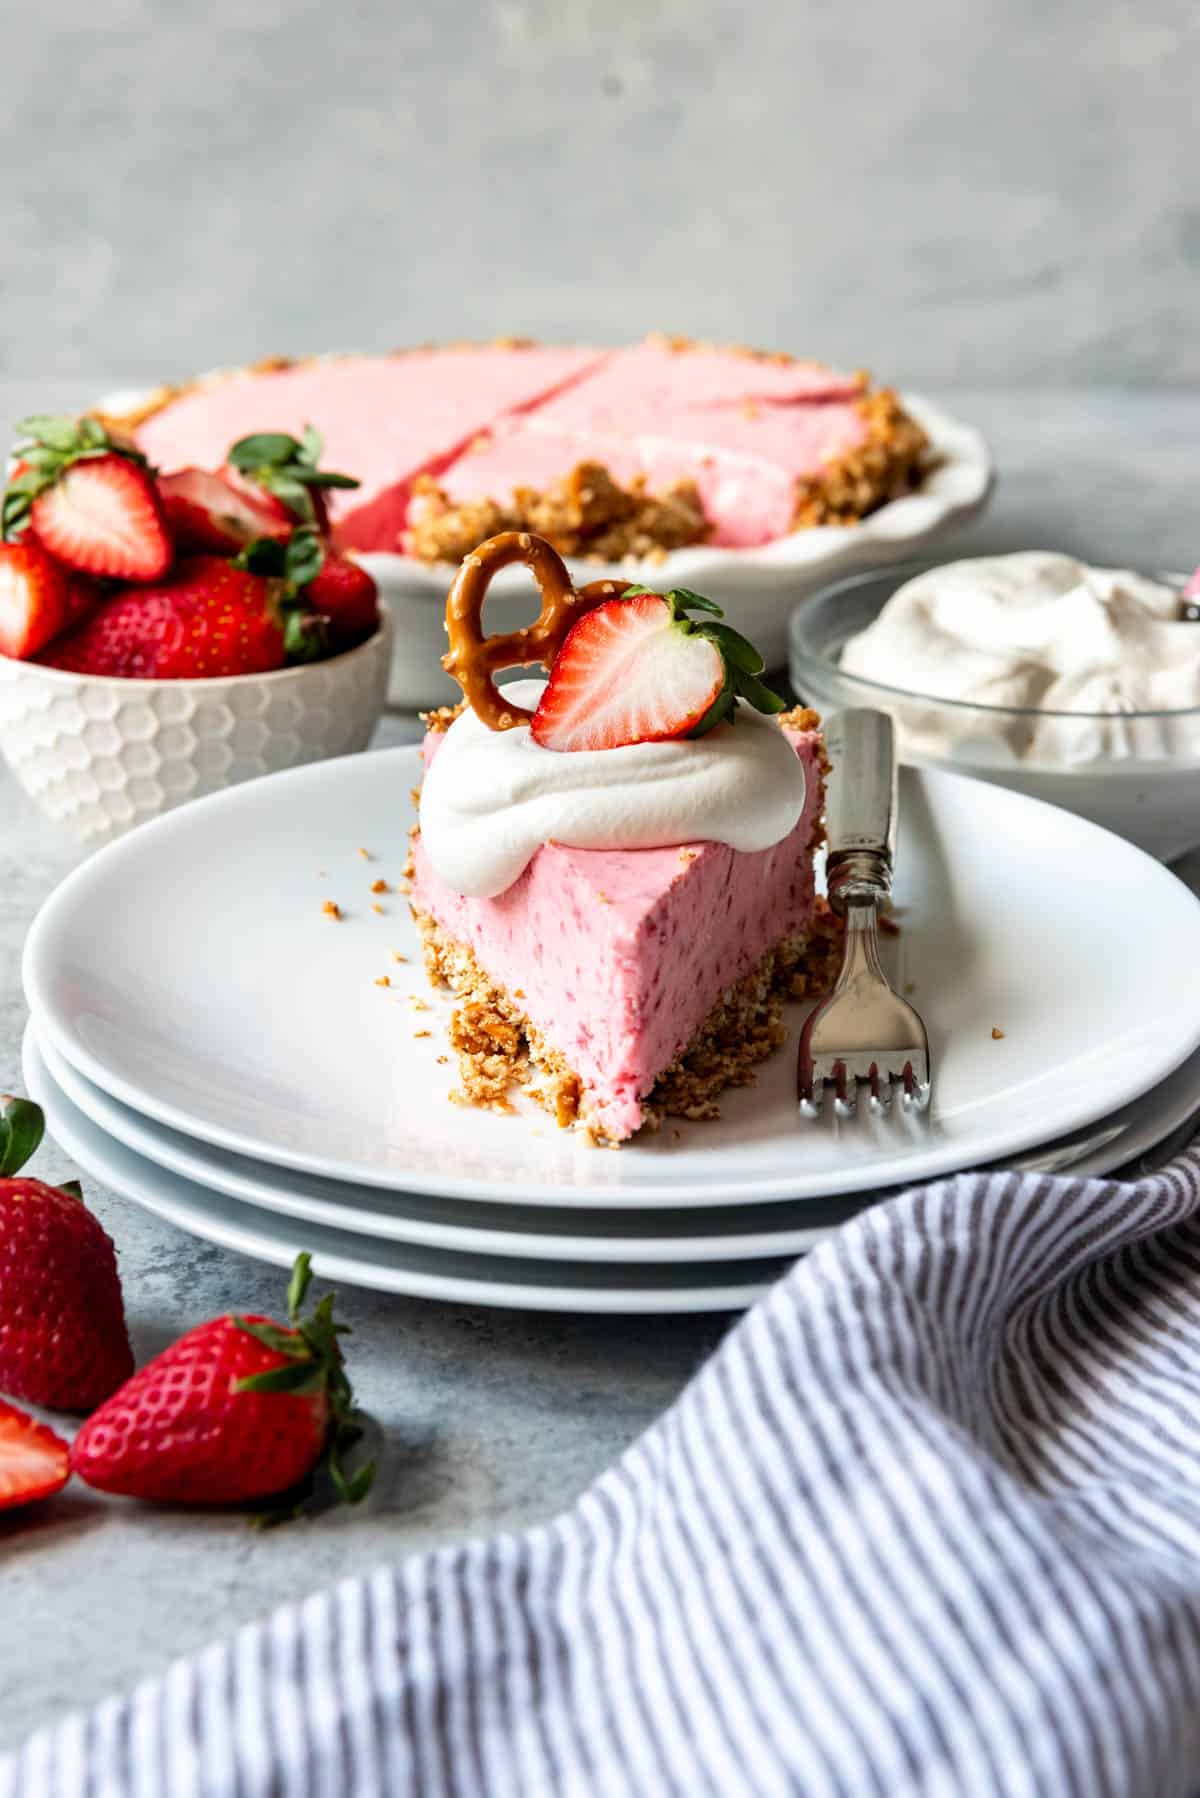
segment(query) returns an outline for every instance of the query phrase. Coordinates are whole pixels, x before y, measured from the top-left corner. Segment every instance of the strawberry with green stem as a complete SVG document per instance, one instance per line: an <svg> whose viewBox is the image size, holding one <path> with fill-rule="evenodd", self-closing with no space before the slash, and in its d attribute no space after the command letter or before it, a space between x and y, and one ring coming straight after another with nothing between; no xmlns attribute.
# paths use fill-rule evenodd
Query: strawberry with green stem
<svg viewBox="0 0 1200 1798"><path fill-rule="evenodd" d="M307 1318L301 1315L312 1277L309 1255L301 1253L295 1263L287 1297L287 1325L262 1316L225 1315L191 1331L136 1374L84 1424L72 1447L72 1468L87 1483L106 1492L157 1502L212 1505L245 1503L297 1491L324 1465L339 1498L354 1505L367 1496L375 1473L373 1461L350 1473L344 1458L363 1435L339 1342L349 1328L334 1321L334 1295L324 1295Z"/></svg>
<svg viewBox="0 0 1200 1798"><path fill-rule="evenodd" d="M173 556L173 542L151 467L133 444L112 434L100 420L87 414L77 419L53 415L35 415L18 424L17 470L8 481L0 507L0 534L9 543L29 532L58 563L88 575L131 581L155 580L167 571Z"/></svg>
<svg viewBox="0 0 1200 1798"><path fill-rule="evenodd" d="M238 565L275 580L289 662L316 660L355 646L369 637L379 624L378 588L372 576L358 564L327 549L315 529L299 527L284 544L274 539L253 542L238 556Z"/></svg>
<svg viewBox="0 0 1200 1798"><path fill-rule="evenodd" d="M332 489L354 489L361 483L348 475L319 468L324 439L310 424L298 439L285 432L259 432L240 439L229 450L223 478L236 489L274 500L278 514L327 534L329 524L325 493Z"/></svg>
<svg viewBox="0 0 1200 1798"><path fill-rule="evenodd" d="M41 1109L29 1101L5 1096L0 1111L0 1391L52 1409L85 1412L111 1395L134 1370L113 1243L84 1202L77 1182L55 1187L20 1173L41 1142L44 1126Z"/></svg>
<svg viewBox="0 0 1200 1798"><path fill-rule="evenodd" d="M787 703L762 683L763 657L747 639L723 621L722 607L684 587L662 594L637 586L589 611L572 627L555 659L531 726L532 737L544 747L562 751L615 748L637 743L700 736L736 718L739 699L766 715L784 711Z"/></svg>

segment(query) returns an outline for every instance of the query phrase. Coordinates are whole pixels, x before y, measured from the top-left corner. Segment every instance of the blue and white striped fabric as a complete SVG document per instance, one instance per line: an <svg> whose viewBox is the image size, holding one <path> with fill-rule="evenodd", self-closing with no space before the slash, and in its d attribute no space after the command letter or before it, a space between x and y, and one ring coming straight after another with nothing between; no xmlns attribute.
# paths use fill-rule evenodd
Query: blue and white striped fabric
<svg viewBox="0 0 1200 1798"><path fill-rule="evenodd" d="M568 1513L547 1527L428 1554L283 1611L132 1694L38 1737L0 1767L2 1798L314 1797L527 1798L566 1793L610 1798L1028 1794L1053 1798L1188 1798L1200 1788L1200 1149L1137 1185L1014 1177L964 1177L901 1196L850 1224L798 1265L734 1331L672 1409Z"/></svg>

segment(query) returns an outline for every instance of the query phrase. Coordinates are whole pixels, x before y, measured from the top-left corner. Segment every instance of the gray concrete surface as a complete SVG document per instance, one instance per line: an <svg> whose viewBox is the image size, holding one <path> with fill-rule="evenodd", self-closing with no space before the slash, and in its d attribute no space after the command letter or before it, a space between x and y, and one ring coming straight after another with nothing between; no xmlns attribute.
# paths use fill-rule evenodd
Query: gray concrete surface
<svg viewBox="0 0 1200 1798"><path fill-rule="evenodd" d="M235 1517L149 1511L72 1488L37 1514L0 1523L0 1749L32 1728L164 1667L171 1659L300 1592L440 1541L527 1525L562 1508L663 1409L727 1327L728 1319L608 1320L492 1312L346 1292L360 1394L382 1432L379 1488L366 1509L260 1535ZM1186 397L1139 393L960 389L935 395L988 433L1003 472L991 513L945 547L948 552L1055 546L1137 565L1191 567L1200 556L1194 404ZM154 1352L184 1328L230 1306L273 1309L280 1276L242 1257L191 1240L91 1184L87 1196L118 1243L132 1329L140 1356ZM19 1085L19 1042L25 1019L18 963L25 931L41 900L74 861L74 851L0 773L0 1088ZM72 382L53 388L0 381L0 425L37 403L76 403ZM51 1179L74 1172L51 1144L38 1166ZM384 743L412 737L412 720L392 717L381 728ZM78 390L95 391L95 374L79 376Z"/></svg>
<svg viewBox="0 0 1200 1798"><path fill-rule="evenodd" d="M166 376L269 352L394 345L434 337L525 331L552 339L620 340L652 327L799 349L909 382L1195 381L1200 375L1196 77L1200 14L1193 0L857 0L773 0L438 0L431 5L283 0L189 6L181 0L12 0L0 9L0 374Z"/></svg>

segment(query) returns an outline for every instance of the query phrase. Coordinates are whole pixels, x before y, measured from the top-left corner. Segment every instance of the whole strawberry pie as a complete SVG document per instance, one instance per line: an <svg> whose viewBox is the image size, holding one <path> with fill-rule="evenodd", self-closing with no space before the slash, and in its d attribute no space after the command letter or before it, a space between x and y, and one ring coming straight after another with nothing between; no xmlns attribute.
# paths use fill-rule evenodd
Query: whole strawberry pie
<svg viewBox="0 0 1200 1798"><path fill-rule="evenodd" d="M783 1040L783 1000L824 987L833 972L836 948L832 921L814 891L813 854L822 837L824 753L814 713L792 710L762 682L762 658L707 597L604 580L576 592L551 545L528 533L494 537L465 559L448 599L449 670L464 688L466 704L430 717L412 858L411 899L430 978L461 997L449 1029L462 1075L461 1099L492 1106L519 1084L564 1123L614 1145L668 1116L712 1117L722 1088L752 1080L754 1067ZM492 576L514 560L530 566L544 602L536 625L502 640L483 636L480 611ZM549 679L495 686L498 669L542 661Z"/></svg>

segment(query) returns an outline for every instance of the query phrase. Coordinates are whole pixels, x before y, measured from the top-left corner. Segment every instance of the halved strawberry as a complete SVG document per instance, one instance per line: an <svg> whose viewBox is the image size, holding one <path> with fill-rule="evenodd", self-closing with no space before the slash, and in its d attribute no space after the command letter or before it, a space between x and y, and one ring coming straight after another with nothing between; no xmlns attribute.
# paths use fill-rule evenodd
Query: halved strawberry
<svg viewBox="0 0 1200 1798"><path fill-rule="evenodd" d="M217 478L235 495L263 506L275 525L289 529L294 528L301 521L299 509L294 509L277 497L265 486L241 472L228 462L218 472ZM325 521L323 513L312 521L317 529L324 530Z"/></svg>
<svg viewBox="0 0 1200 1798"><path fill-rule="evenodd" d="M30 659L75 622L96 602L96 592L90 583L59 566L33 538L17 542L0 544L0 654L17 659Z"/></svg>
<svg viewBox="0 0 1200 1798"><path fill-rule="evenodd" d="M60 562L87 573L133 581L156 580L166 572L172 560L173 546L162 503L149 471L120 452L77 460L32 502L30 522L37 539Z"/></svg>
<svg viewBox="0 0 1200 1798"><path fill-rule="evenodd" d="M157 487L179 553L235 554L250 541L264 537L286 537L295 525L286 509L258 491L237 491L219 475L196 468L185 468L158 478Z"/></svg>
<svg viewBox="0 0 1200 1798"><path fill-rule="evenodd" d="M324 536L329 526L326 489L353 489L361 485L355 477L319 468L323 444L322 436L311 426L306 426L299 440L285 432L265 431L240 439L231 446L222 477L239 491L255 493L278 506L286 519L315 527Z"/></svg>
<svg viewBox="0 0 1200 1798"><path fill-rule="evenodd" d="M531 726L532 737L544 747L561 751L614 748L636 743L702 735L734 714L739 696L764 713L783 711L786 703L759 681L764 660L746 638L722 623L688 619L689 608L722 619L721 607L687 589L675 589L664 595L632 588L621 597L604 602L582 617L569 632L554 662Z"/></svg>
<svg viewBox="0 0 1200 1798"><path fill-rule="evenodd" d="M0 1510L15 1508L53 1495L64 1487L70 1475L69 1446L47 1427L18 1409L0 1400Z"/></svg>
<svg viewBox="0 0 1200 1798"><path fill-rule="evenodd" d="M278 583L217 556L182 559L163 582L127 589L102 602L84 624L38 658L47 664L77 673L126 678L214 678L275 671L285 665L284 629L277 606Z"/></svg>

